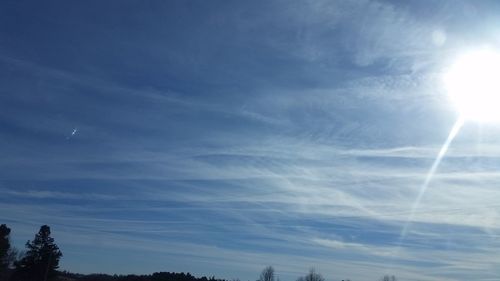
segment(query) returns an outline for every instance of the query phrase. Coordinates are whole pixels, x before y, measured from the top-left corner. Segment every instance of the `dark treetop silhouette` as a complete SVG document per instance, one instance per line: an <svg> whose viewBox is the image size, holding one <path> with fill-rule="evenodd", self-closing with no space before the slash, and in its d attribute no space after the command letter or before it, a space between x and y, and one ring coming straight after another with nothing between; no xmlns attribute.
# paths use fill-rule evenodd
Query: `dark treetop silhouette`
<svg viewBox="0 0 500 281"><path fill-rule="evenodd" d="M9 269L13 262L16 254L10 244L10 235L11 229L4 224L0 225L0 280L6 279Z"/></svg>

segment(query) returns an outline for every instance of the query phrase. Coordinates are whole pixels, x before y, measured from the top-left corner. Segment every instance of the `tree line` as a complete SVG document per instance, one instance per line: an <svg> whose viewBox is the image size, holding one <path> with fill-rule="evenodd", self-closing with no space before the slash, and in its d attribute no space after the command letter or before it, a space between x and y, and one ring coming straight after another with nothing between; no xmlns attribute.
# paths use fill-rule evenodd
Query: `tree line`
<svg viewBox="0 0 500 281"><path fill-rule="evenodd" d="M221 279L216 279L214 276L209 278L205 277L198 278L188 273L159 272L148 275L119 275L97 274L91 274L85 275L66 272L61 272L62 281L241 281L238 279L229 280ZM272 266L267 266L262 271L259 277L256 281L280 281L279 277ZM295 281L325 281L325 278L313 268L311 268L308 273L300 277ZM397 281L395 276L385 275L377 281ZM348 279L344 279L343 281L351 281Z"/></svg>
<svg viewBox="0 0 500 281"><path fill-rule="evenodd" d="M205 277L198 278L188 273L158 272L147 275L124 275L92 274L82 274L72 273L65 271L58 271L60 258L63 256L59 248L51 236L51 231L49 225L42 225L32 241L28 240L25 245L26 249L24 252L20 252L11 246L10 239L11 229L4 224L0 225L0 281L228 281L223 279L217 279L213 276L209 278ZM280 281L272 266L267 266L262 271L259 277L256 281ZM298 278L296 281L325 281L324 277L312 267L307 274ZM395 276L386 275L379 279L379 281L397 281ZM350 281L348 278L341 281ZM233 281L239 281L239 279L234 279Z"/></svg>
<svg viewBox="0 0 500 281"><path fill-rule="evenodd" d="M228 281L230 280L217 279L213 276L209 278L205 277L198 278L188 273L162 272L157 272L152 274L144 275L135 275L131 274L127 275L120 275L98 274L78 274L65 271L60 272L60 281Z"/></svg>

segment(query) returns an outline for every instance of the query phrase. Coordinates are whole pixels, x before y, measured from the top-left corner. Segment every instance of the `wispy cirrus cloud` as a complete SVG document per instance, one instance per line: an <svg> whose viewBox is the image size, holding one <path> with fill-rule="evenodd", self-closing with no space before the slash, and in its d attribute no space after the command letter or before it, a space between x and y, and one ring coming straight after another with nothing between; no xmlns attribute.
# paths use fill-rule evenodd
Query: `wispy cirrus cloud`
<svg viewBox="0 0 500 281"><path fill-rule="evenodd" d="M404 280L489 280L496 274L500 206L496 203L499 161L498 126L466 124L448 152L413 217L411 208L429 168L456 117L439 82L441 68L461 47L460 40L470 42L472 30L463 35L458 20L472 21L475 16L459 14L471 3L444 2L431 4L364 1L330 1L229 3L216 7L209 2L192 4L162 3L152 8L127 6L119 11L100 6L93 10L93 23L88 22L86 6L76 9L61 4L60 10L32 9L56 21L36 21L15 4L0 10L0 17L13 24L0 26L0 35L6 39L0 50L0 137L0 218L12 226L15 242L20 248L40 224L51 224L57 241L65 254L62 268L84 272L137 273L165 270L247 279L255 278L262 267L273 263L283 280L293 280L313 265L329 278L373 280L384 274L394 274ZM409 217L412 221L405 240L399 236ZM45 34L51 43L25 34ZM152 259L136 261L129 251ZM70 21L82 23L73 27L58 24ZM445 37L436 44L436 30ZM482 32L478 39L492 37ZM67 138L77 127L79 133Z"/></svg>

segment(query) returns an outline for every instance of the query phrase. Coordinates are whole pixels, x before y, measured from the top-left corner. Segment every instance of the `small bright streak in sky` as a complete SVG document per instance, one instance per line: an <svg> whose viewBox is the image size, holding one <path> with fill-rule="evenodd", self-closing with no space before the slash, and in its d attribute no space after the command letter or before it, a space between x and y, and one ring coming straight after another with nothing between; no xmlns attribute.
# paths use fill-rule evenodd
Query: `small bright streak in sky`
<svg viewBox="0 0 500 281"><path fill-rule="evenodd" d="M75 137L75 135L78 131L78 129L77 128L73 128L72 132L71 132L70 136L67 137L67 139L69 139L73 137L74 135Z"/></svg>

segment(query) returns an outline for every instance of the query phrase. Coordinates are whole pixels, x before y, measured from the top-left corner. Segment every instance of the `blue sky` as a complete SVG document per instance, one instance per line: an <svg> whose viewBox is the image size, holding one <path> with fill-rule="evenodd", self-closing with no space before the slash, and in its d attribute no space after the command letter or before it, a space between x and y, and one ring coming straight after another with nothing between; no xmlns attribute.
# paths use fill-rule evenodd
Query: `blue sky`
<svg viewBox="0 0 500 281"><path fill-rule="evenodd" d="M500 46L499 3L495 1L121 1L14 1L0 2L0 220L13 228L12 240L20 249L42 224L49 224L64 255L60 268L78 272L145 273L156 271L182 271L196 274L255 281L264 265L273 265L282 281L293 281L313 266L329 280L374 280L384 274L394 274L404 280L499 280L500 193L498 189L500 161L499 129L497 125L465 122L412 217L412 207L427 173L457 117L442 84L442 72L461 51L483 45ZM403 240L400 235L406 224L409 228Z"/></svg>

